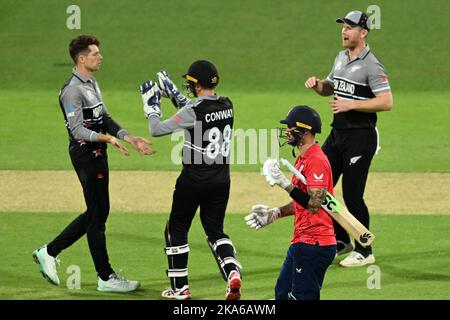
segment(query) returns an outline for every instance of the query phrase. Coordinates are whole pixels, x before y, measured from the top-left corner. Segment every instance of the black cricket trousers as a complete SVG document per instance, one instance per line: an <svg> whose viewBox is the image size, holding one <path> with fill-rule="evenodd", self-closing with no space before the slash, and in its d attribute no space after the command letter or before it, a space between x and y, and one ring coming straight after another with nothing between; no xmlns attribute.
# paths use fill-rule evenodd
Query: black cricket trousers
<svg viewBox="0 0 450 320"><path fill-rule="evenodd" d="M172 236L172 245L182 245L188 243L188 233L193 219L198 208L200 207L200 216L201 222L209 241L212 243L220 239L229 237L223 233L225 213L229 198L230 182L226 181L222 183L206 184L200 184L194 183L182 174L177 180L173 197L172 209L169 220L169 226Z"/></svg>
<svg viewBox="0 0 450 320"><path fill-rule="evenodd" d="M368 209L363 198L370 165L378 145L378 136L375 128L337 130L333 128L323 145L322 149L327 156L331 165L333 177L333 184L336 185L342 174L342 190L345 203L348 209L365 227L369 228L370 217ZM337 240L349 243L350 239L347 233L337 222L333 220ZM372 247L365 248L355 241L355 250L366 256L372 252Z"/></svg>
<svg viewBox="0 0 450 320"><path fill-rule="evenodd" d="M63 250L69 247L86 233L90 251L98 276L104 280L107 280L110 274L114 272L110 264L106 246L105 226L110 207L109 200L109 171L107 157L100 156L100 157L87 161L81 162L72 162L82 187L87 208L85 212L80 215L75 219L46 247L49 254L55 257Z"/></svg>
<svg viewBox="0 0 450 320"><path fill-rule="evenodd" d="M229 197L230 184L229 180L217 183L201 184L196 183L185 177L183 172L177 180L173 197L172 208L168 223L168 229L170 236L166 238L166 246L179 246L188 244L188 235L191 224L197 210L200 206L200 218L210 246L220 239L229 239L228 235L224 233L224 221L226 209ZM169 269L182 269L187 268L188 260L188 253L174 256L168 256ZM219 258L224 260L228 257L234 257L234 246L228 244L217 247L214 254L217 263L219 264ZM181 288L189 283L187 275L180 277L169 277L171 282L172 289ZM233 270L238 270L238 265L231 263L219 268L225 280Z"/></svg>

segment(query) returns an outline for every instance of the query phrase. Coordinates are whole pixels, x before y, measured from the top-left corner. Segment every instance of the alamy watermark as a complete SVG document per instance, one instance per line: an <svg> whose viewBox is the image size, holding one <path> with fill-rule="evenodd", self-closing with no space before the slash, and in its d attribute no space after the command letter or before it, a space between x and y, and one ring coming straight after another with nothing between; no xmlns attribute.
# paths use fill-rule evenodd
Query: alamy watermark
<svg viewBox="0 0 450 320"><path fill-rule="evenodd" d="M68 289L81 289L81 270L79 266L77 265L71 265L67 267L66 272L69 275L66 282L66 285Z"/></svg>
<svg viewBox="0 0 450 320"><path fill-rule="evenodd" d="M366 10L366 12L368 16L371 23L371 29L381 29L381 10L379 6L377 5L369 5Z"/></svg>
<svg viewBox="0 0 450 320"><path fill-rule="evenodd" d="M77 5L69 5L66 10L66 12L69 16L67 17L66 24L67 29L72 30L77 29L77 30L81 29L81 10L79 6Z"/></svg>
<svg viewBox="0 0 450 320"><path fill-rule="evenodd" d="M171 159L173 164L199 164L203 163L208 164L262 164L269 158L279 158L278 129L257 129L253 128L244 130L240 128L232 129L228 124L222 131L216 127L206 130L202 135L202 123L198 120L192 130L188 130L173 132L170 140L179 142L173 146L171 153Z"/></svg>
<svg viewBox="0 0 450 320"><path fill-rule="evenodd" d="M381 289L381 270L379 266L375 265L371 265L367 267L367 274L371 274L370 275L367 280L366 283L368 289Z"/></svg>

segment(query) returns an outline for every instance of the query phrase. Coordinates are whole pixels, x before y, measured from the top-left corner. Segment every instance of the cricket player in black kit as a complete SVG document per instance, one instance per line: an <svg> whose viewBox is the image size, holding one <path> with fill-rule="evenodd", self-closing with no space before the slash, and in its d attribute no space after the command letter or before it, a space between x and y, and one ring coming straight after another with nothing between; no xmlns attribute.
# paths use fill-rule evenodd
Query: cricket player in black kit
<svg viewBox="0 0 450 320"><path fill-rule="evenodd" d="M147 81L140 88L144 104L144 112L148 120L151 136L166 135L178 130L184 129L185 137L182 153L183 170L177 180L174 193L171 213L164 232L166 243L165 251L167 255L169 267L167 273L172 287L163 291L162 296L166 298L182 300L191 298L188 282L188 256L189 252L188 233L196 211L200 206L200 218L207 237L207 241L221 273L227 283L226 300L240 300L241 277L240 272L241 266L235 257L235 248L229 237L223 230L224 218L229 196L230 184L229 161L233 122L233 106L229 98L216 95L215 88L219 81L219 75L214 65L206 60L200 60L193 63L184 77L187 91L196 97L196 100L191 100L181 94L164 71L157 73L158 83ZM160 95L170 98L179 111L161 123Z"/></svg>
<svg viewBox="0 0 450 320"><path fill-rule="evenodd" d="M87 208L85 212L72 221L53 241L33 252L33 257L44 277L53 284L58 285L60 282L57 274L55 261L58 254L86 234L91 254L98 276L98 290L106 292L127 292L136 290L139 286L139 282L125 279L114 272L110 264L106 247L105 226L109 211L109 173L107 155L107 142L113 145L125 155L129 155L128 150L120 143L119 138L127 141L142 154L147 155L154 153L146 139L130 135L113 120L108 113L104 104L98 84L92 73L100 68L102 57L98 48L99 42L95 37L83 35L73 39L69 46L70 55L76 64L69 79L65 82L60 92L59 99L69 137L69 152L72 163L83 188L83 192Z"/></svg>
<svg viewBox="0 0 450 320"><path fill-rule="evenodd" d="M345 49L337 55L332 70L326 79L321 80L315 77L309 77L305 83L305 87L314 90L322 96L334 95L334 99L329 102L334 115L331 132L322 147L330 162L333 173L334 186L342 175L342 187L345 204L349 210L365 227L369 228L369 212L363 198L368 172L373 156L378 150L378 132L376 127L377 117L376 112L392 110L393 100L390 86L384 67L375 56L365 42L371 28L371 23L367 15L360 11L352 11L342 18L335 21L343 24L342 31L342 42ZM376 262L371 247L364 248L355 240L355 250L339 264L344 267L355 267L367 265ZM347 233L338 223L334 222L337 241L337 256L344 254L353 250L353 246Z"/></svg>

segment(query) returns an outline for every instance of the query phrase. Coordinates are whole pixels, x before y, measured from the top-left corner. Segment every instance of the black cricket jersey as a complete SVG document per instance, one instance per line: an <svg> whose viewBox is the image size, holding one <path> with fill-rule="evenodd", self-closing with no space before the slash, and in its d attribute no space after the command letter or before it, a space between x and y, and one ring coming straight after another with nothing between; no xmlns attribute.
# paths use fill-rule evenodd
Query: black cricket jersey
<svg viewBox="0 0 450 320"><path fill-rule="evenodd" d="M210 96L201 96L194 102L191 101L168 119L161 121L158 116L154 115L149 117L149 129L152 136L160 136L170 134L180 130L184 130L184 140L182 152L182 159L183 169L181 177L197 184L224 183L229 183L230 179L229 173L230 151L234 116L233 111L233 103L226 97L214 95Z"/></svg>
<svg viewBox="0 0 450 320"><path fill-rule="evenodd" d="M190 179L198 183L225 182L229 182L229 171L230 151L234 116L233 113L233 106L230 100L225 97L219 97L215 100L203 99L191 109L194 111L196 119L194 126L186 131L183 149L183 173Z"/></svg>

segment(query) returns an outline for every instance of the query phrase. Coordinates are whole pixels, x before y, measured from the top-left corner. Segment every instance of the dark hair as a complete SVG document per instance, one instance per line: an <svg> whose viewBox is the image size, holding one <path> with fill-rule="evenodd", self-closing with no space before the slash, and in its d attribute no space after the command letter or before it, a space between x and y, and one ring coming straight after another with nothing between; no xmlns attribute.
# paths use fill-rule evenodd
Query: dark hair
<svg viewBox="0 0 450 320"><path fill-rule="evenodd" d="M81 35L77 37L73 39L72 39L69 45L69 51L70 55L75 63L77 62L77 58L79 55L81 53L88 50L90 45L95 45L99 46L100 44L99 40L94 36L88 35Z"/></svg>

